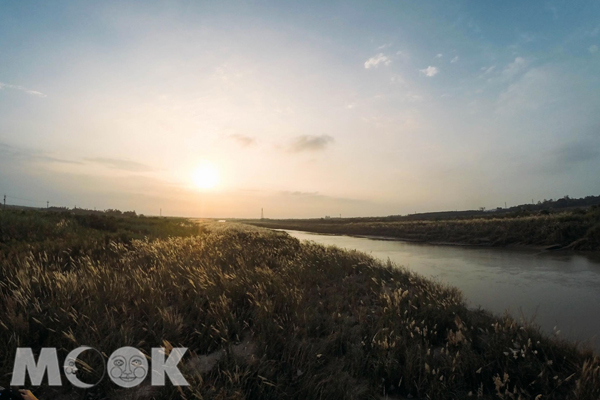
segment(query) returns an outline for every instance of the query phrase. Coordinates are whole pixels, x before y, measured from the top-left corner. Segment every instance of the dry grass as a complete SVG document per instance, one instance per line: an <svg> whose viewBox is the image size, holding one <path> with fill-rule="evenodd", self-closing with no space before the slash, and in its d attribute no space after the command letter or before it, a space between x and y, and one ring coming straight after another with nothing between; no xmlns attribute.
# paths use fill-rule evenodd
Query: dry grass
<svg viewBox="0 0 600 400"><path fill-rule="evenodd" d="M189 387L120 391L107 380L89 392L73 391L72 398L292 399L376 399L386 396L409 396L420 399L597 399L600 395L600 361L593 354L580 352L572 345L544 337L535 327L523 327L507 316L500 318L466 309L459 291L423 278L391 264L383 264L366 255L297 241L286 234L229 224L204 224L195 235L157 239L83 243L75 256L66 240L57 233L63 252L46 253L42 244L4 254L0 277L0 384L6 387L16 347L57 347L61 356L79 345L93 346L108 354L118 347L130 345L147 351L162 344L189 347L191 354L185 357L184 375L193 384ZM42 398L53 398L56 389L40 388L34 391ZM10 224L18 224L18 218L11 218Z"/></svg>

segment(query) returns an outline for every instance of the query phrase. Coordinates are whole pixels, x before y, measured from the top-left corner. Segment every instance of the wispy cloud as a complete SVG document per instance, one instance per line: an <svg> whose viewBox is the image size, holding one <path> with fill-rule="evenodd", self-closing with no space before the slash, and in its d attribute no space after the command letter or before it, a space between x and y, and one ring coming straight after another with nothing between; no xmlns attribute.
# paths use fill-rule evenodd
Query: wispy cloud
<svg viewBox="0 0 600 400"><path fill-rule="evenodd" d="M334 138L328 135L312 136L314 135L302 135L295 138L289 148L291 152L318 151L324 150L327 146L334 142Z"/></svg>
<svg viewBox="0 0 600 400"><path fill-rule="evenodd" d="M95 163L111 168L125 171L136 172L146 172L154 170L150 166L137 162L129 160L119 159L113 158L95 157L97 158L87 158L84 160Z"/></svg>
<svg viewBox="0 0 600 400"><path fill-rule="evenodd" d="M390 81L395 84L405 84L406 82L404 78L401 75L395 74L391 76Z"/></svg>
<svg viewBox="0 0 600 400"><path fill-rule="evenodd" d="M562 145L555 149L553 155L557 162L564 165L570 165L582 163L599 157L600 155L597 146L588 142L570 142Z"/></svg>
<svg viewBox="0 0 600 400"><path fill-rule="evenodd" d="M439 73L439 69L433 66L428 66L427 68L419 70L420 72L421 73L428 77L432 77L438 74Z"/></svg>
<svg viewBox="0 0 600 400"><path fill-rule="evenodd" d="M383 53L378 53L378 54L370 58L364 63L364 67L367 69L374 68L378 67L381 64L385 66L389 66L392 62L392 60L387 56Z"/></svg>
<svg viewBox="0 0 600 400"><path fill-rule="evenodd" d="M16 147L0 142L0 153L3 157L27 162L39 162L52 163L75 164L81 164L81 162L63 159L52 156L45 152L33 149Z"/></svg>
<svg viewBox="0 0 600 400"><path fill-rule="evenodd" d="M283 195L290 196L320 196L319 193L320 192L311 192L293 191L283 191L279 192Z"/></svg>
<svg viewBox="0 0 600 400"><path fill-rule="evenodd" d="M408 92L404 97L404 100L414 103L423 101L424 99L425 98L421 95L417 93L412 92Z"/></svg>
<svg viewBox="0 0 600 400"><path fill-rule="evenodd" d="M483 67L481 68L482 74L479 76L482 77L488 75L493 72L496 68L496 67L494 64L493 66L487 67Z"/></svg>
<svg viewBox="0 0 600 400"><path fill-rule="evenodd" d="M451 63L455 63L459 61L459 57L458 55L456 56L450 61Z"/></svg>
<svg viewBox="0 0 600 400"><path fill-rule="evenodd" d="M598 47L597 45L593 45L589 47L588 50L591 54L593 54L597 53L599 48Z"/></svg>
<svg viewBox="0 0 600 400"><path fill-rule="evenodd" d="M402 61L407 61L411 58L410 57L406 52L401 51L397 51L396 53L396 57Z"/></svg>
<svg viewBox="0 0 600 400"><path fill-rule="evenodd" d="M243 147L249 147L255 144L256 144L256 139L250 136L239 134L233 134L228 136L229 138L233 140L238 144Z"/></svg>
<svg viewBox="0 0 600 400"><path fill-rule="evenodd" d="M519 34L518 41L518 45L530 43L537 41L541 39L540 35L528 32L523 32Z"/></svg>
<svg viewBox="0 0 600 400"><path fill-rule="evenodd" d="M437 59L438 58L442 58L443 56L443 54L439 53L433 58Z"/></svg>
<svg viewBox="0 0 600 400"><path fill-rule="evenodd" d="M553 15L553 19L556 20L558 19L558 11L556 7L553 5L548 3L545 5L545 9L551 13Z"/></svg>
<svg viewBox="0 0 600 400"><path fill-rule="evenodd" d="M561 88L557 83L559 75L547 68L534 68L529 70L509 85L507 89L500 93L498 101L497 113L515 115L525 113L530 113L543 108L558 99Z"/></svg>
<svg viewBox="0 0 600 400"><path fill-rule="evenodd" d="M577 141L564 143L544 152L544 159L540 166L543 173L555 175L566 173L576 168L591 162L596 162L600 157L600 150L595 143L585 139L581 139Z"/></svg>
<svg viewBox="0 0 600 400"><path fill-rule="evenodd" d="M355 204L363 206L370 203L369 201L342 197L332 196L316 191L283 190L278 192L278 195L283 197L289 202L297 201L305 207L311 203L308 202L317 200L332 204L336 206L336 210L340 204Z"/></svg>
<svg viewBox="0 0 600 400"><path fill-rule="evenodd" d="M8 89L12 89L22 91L28 94L40 97L47 97L46 95L38 91L32 90L19 85L16 85L8 84L0 82L0 90L7 88Z"/></svg>
<svg viewBox="0 0 600 400"><path fill-rule="evenodd" d="M507 65L502 72L502 74L504 77L509 79L512 78L524 70L528 63L524 58L520 57L516 57L514 61Z"/></svg>

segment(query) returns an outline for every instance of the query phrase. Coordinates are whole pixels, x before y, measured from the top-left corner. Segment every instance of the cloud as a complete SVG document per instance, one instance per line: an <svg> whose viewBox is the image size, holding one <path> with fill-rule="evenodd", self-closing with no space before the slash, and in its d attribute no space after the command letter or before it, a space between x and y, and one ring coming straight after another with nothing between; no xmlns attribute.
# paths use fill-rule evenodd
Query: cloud
<svg viewBox="0 0 600 400"><path fill-rule="evenodd" d="M328 135L313 136L311 135L302 135L295 138L289 148L291 152L318 151L324 150L328 145L334 142L334 138Z"/></svg>
<svg viewBox="0 0 600 400"><path fill-rule="evenodd" d="M502 71L502 75L506 78L510 79L517 75L520 72L526 67L528 63L524 58L520 57L516 57L514 61L506 66L504 70Z"/></svg>
<svg viewBox="0 0 600 400"><path fill-rule="evenodd" d="M481 70L483 72L481 76L484 76L489 74L495 70L496 66L494 65L495 66L486 67L482 67Z"/></svg>
<svg viewBox="0 0 600 400"><path fill-rule="evenodd" d="M91 162L99 164L110 168L133 172L148 172L154 169L144 164L133 161L121 159L98 157L94 158L87 158L84 160Z"/></svg>
<svg viewBox="0 0 600 400"><path fill-rule="evenodd" d="M457 56L456 56L449 62L454 63L458 62L459 58L458 54Z"/></svg>
<svg viewBox="0 0 600 400"><path fill-rule="evenodd" d="M437 58L435 59L439 58L442 58L443 56L443 54L439 53L433 58Z"/></svg>
<svg viewBox="0 0 600 400"><path fill-rule="evenodd" d="M387 56L383 53L378 53L378 54L374 56L367 60L364 64L365 69L375 68L379 66L379 64L384 64L382 65L389 66L392 62L392 60Z"/></svg>
<svg viewBox="0 0 600 400"><path fill-rule="evenodd" d="M553 5L549 4L546 4L545 7L546 10L550 12L553 16L553 19L556 20L558 19L558 12L557 8Z"/></svg>
<svg viewBox="0 0 600 400"><path fill-rule="evenodd" d="M349 205L355 205L363 207L366 205L371 204L369 201L344 197L339 197L321 193L317 191L310 192L310 191L284 190L275 193L285 198L286 202L301 202L302 208L304 209L308 206L309 208L313 201L319 201L319 210L324 209L321 207L329 208L333 205L335 210L339 210L339 206L342 204Z"/></svg>
<svg viewBox="0 0 600 400"><path fill-rule="evenodd" d="M593 45L589 47L588 50L591 54L593 54L597 53L599 48L598 47L597 45Z"/></svg>
<svg viewBox="0 0 600 400"><path fill-rule="evenodd" d="M231 139L238 143L240 146L245 147L249 147L255 144L256 144L256 139L252 137L240 134L233 134L228 136Z"/></svg>
<svg viewBox="0 0 600 400"><path fill-rule="evenodd" d="M563 143L549 150L544 152L544 158L539 165L540 172L554 176L568 172L581 166L600 159L600 152L598 146L586 139L582 139L575 142Z"/></svg>
<svg viewBox="0 0 600 400"><path fill-rule="evenodd" d="M404 100L408 101L409 102L414 103L423 101L424 97L417 93L409 92L404 96Z"/></svg>
<svg viewBox="0 0 600 400"><path fill-rule="evenodd" d="M532 68L500 94L498 101L498 106L496 112L502 114L529 114L533 111L539 110L556 101L560 98L561 86L556 83L559 82L558 75L548 68Z"/></svg>
<svg viewBox="0 0 600 400"><path fill-rule="evenodd" d="M428 77L432 77L438 74L439 72L438 68L437 68L433 66L428 66L427 68L419 70L421 73Z"/></svg>
<svg viewBox="0 0 600 400"><path fill-rule="evenodd" d="M518 43L518 45L523 44L531 43L536 41L540 39L540 35L530 33L526 32L523 32L519 34Z"/></svg>
<svg viewBox="0 0 600 400"><path fill-rule="evenodd" d="M405 79L401 76L397 74L395 74L391 76L390 81L395 84L401 84L401 85L406 83Z"/></svg>
<svg viewBox="0 0 600 400"><path fill-rule="evenodd" d="M319 196L324 197L320 195L319 192L311 192L293 191L283 191L279 192L283 195L288 196Z"/></svg>
<svg viewBox="0 0 600 400"><path fill-rule="evenodd" d="M571 142L563 145L555 149L553 153L554 158L559 164L568 165L574 165L598 158L600 154L597 148L590 144L585 142Z"/></svg>
<svg viewBox="0 0 600 400"><path fill-rule="evenodd" d="M13 85L0 82L0 90L4 89L5 88L17 90L25 92L25 93L39 97L47 97L46 95L38 91L33 90L17 85Z"/></svg>
<svg viewBox="0 0 600 400"><path fill-rule="evenodd" d="M396 55L402 61L408 61L410 58L410 56L406 53L402 51L398 51L397 50Z"/></svg>
<svg viewBox="0 0 600 400"><path fill-rule="evenodd" d="M32 149L14 147L10 145L0 142L0 154L4 156L1 158L8 158L20 161L38 161L50 163L77 164L81 164L81 162L68 160L63 159L54 157L44 152Z"/></svg>

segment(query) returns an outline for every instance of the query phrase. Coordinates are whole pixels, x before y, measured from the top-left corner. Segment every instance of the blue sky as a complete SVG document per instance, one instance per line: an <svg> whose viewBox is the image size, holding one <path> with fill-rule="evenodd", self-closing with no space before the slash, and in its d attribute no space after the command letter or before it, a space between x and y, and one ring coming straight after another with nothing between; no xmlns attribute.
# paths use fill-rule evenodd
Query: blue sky
<svg viewBox="0 0 600 400"><path fill-rule="evenodd" d="M502 206L559 197L600 195L600 1L563 2L530 1L384 2L52 2L4 1L0 3L0 189L10 196L68 206L132 209L154 215L161 207L167 215L258 217L262 207L269 217L300 217L330 215L362 216ZM195 170L208 163L219 174L218 185L210 190L194 186Z"/></svg>

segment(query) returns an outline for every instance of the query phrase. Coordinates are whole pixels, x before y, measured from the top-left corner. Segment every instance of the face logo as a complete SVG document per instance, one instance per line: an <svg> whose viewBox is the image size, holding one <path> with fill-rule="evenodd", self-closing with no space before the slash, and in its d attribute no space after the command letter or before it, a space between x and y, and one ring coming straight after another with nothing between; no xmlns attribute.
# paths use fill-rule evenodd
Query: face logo
<svg viewBox="0 0 600 400"><path fill-rule="evenodd" d="M67 360L64 367L65 374L70 375L68 374L74 375L77 373L78 369L76 366L76 362L75 361L71 359L72 360Z"/></svg>
<svg viewBox="0 0 600 400"><path fill-rule="evenodd" d="M145 356L139 350L132 347L123 347L114 352L111 356L108 363L109 375L111 380L118 385L122 387L129 388L139 385L145 378L148 372L148 363Z"/></svg>

